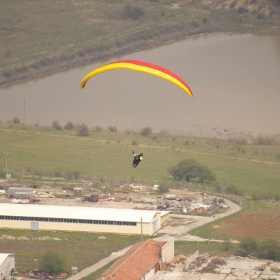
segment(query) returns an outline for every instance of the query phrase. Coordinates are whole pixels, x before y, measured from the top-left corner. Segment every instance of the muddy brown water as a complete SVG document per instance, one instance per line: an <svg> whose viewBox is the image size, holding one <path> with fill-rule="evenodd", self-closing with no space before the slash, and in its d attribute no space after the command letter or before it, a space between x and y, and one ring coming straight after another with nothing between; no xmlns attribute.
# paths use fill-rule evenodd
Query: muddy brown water
<svg viewBox="0 0 280 280"><path fill-rule="evenodd" d="M16 84L0 88L0 121L7 121L17 117L28 124L51 125L53 121L58 120L61 125L65 125L69 120L76 124L86 123L89 127L98 126L105 128L111 125L121 129L133 129L137 130L145 126L150 126L155 131L165 130L172 133L195 136L206 136L222 138L233 137L249 134L255 136L276 134L280 133L280 36L272 36L245 34L241 35L219 34L213 34L189 38L109 60L124 59L133 59L147 61L167 68L181 76L193 90L194 95L192 99L180 89L167 81L141 73L124 70L113 71L104 73L90 80L84 90L80 89L80 82L87 73L109 61L105 61ZM26 99L24 108L24 94Z"/></svg>

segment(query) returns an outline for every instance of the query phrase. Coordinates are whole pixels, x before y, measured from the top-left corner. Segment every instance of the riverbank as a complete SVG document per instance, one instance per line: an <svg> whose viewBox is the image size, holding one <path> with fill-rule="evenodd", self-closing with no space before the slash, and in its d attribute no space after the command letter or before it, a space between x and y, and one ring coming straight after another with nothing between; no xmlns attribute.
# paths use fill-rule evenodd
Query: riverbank
<svg viewBox="0 0 280 280"><path fill-rule="evenodd" d="M217 31L211 32L206 32L206 30L199 30L183 31L183 32L179 30L175 32L160 35L160 36L147 40L140 39L140 40L130 43L128 43L120 47L114 47L108 50L104 51L96 51L92 54L88 54L83 57L77 57L63 61L57 61L53 60L39 70L32 68L27 69L24 73L16 73L10 77L3 78L2 76L0 79L0 87L15 84L23 81L32 79L37 77L49 75L55 73L76 67L84 66L93 63L100 61L105 61L117 56L125 55L130 54L147 49L152 48L193 37L197 37L202 36L208 34L240 34L240 32L236 32L234 28L232 32L221 32ZM280 28L275 28L271 27L259 29L251 29L251 27L246 27L242 33L246 33L247 29L247 33L268 34L280 34Z"/></svg>
<svg viewBox="0 0 280 280"><path fill-rule="evenodd" d="M2 39L0 55L0 86L3 86L73 68L131 53L176 41L192 36L199 36L207 33L226 32L235 33L253 33L280 34L280 28L277 22L276 9L273 15L258 16L252 12L239 11L222 11L213 9L205 3L197 6L190 3L186 5L183 1L176 4L163 5L165 3L147 4L147 2L139 1L133 4L131 8L136 8L134 4L141 5L143 16L136 19L128 19L125 15L126 8L122 2L111 4L102 3L100 7L86 6L91 4L84 4L80 12L75 5L65 12L61 18L49 17L45 9L49 9L51 13L57 13L58 9L62 9L63 2L47 3L45 8L37 3L33 3L27 7L23 0L21 5L15 12L14 20L19 20L19 23L12 28L7 20L3 22ZM11 13L9 3L5 3L2 12ZM88 12L92 8L96 10L94 14ZM109 12L115 10L115 14L113 18ZM36 9L37 17L35 17L32 9ZM261 10L261 6L255 9ZM28 16L32 12L32 17Z"/></svg>

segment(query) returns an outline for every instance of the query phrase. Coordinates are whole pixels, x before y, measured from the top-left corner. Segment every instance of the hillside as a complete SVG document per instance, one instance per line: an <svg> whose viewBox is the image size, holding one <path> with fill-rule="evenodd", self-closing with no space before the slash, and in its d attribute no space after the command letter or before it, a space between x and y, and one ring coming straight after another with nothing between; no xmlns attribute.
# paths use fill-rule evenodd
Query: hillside
<svg viewBox="0 0 280 280"><path fill-rule="evenodd" d="M232 0L228 1L188 0L139 0L127 1L123 0L109 1L67 1L63 0L51 1L1 1L0 20L0 85L6 84L60 70L87 64L99 60L149 47L185 37L203 33L216 32L246 32L280 34L280 5L279 0Z"/></svg>

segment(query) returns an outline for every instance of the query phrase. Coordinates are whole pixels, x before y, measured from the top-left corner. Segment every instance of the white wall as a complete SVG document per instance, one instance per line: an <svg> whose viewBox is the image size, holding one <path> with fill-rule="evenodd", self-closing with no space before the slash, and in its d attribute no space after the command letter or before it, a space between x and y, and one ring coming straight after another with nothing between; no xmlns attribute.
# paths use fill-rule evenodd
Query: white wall
<svg viewBox="0 0 280 280"><path fill-rule="evenodd" d="M9 255L4 261L1 265L0 263L0 280L2 280L4 276L5 277L9 276L11 272L11 270L15 268L15 256L13 255Z"/></svg>
<svg viewBox="0 0 280 280"><path fill-rule="evenodd" d="M170 262L174 257L174 240L171 240L167 242L162 248L162 254L161 261L165 263L168 262Z"/></svg>
<svg viewBox="0 0 280 280"><path fill-rule="evenodd" d="M146 280L148 280L152 278L154 276L155 272L154 271L154 267L153 267L144 275L143 279Z"/></svg>

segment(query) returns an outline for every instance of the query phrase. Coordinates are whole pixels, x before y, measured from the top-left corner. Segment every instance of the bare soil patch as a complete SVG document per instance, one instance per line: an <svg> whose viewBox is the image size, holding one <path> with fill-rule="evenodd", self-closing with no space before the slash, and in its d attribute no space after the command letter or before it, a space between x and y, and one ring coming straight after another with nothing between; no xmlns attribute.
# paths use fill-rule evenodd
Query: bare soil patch
<svg viewBox="0 0 280 280"><path fill-rule="evenodd" d="M267 212L262 213L258 212L253 212L245 213L242 215L223 222L220 226L213 229L215 233L225 236L229 236L234 238L249 237L261 239L265 239L272 238L280 241L280 211L273 211Z"/></svg>

